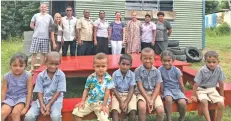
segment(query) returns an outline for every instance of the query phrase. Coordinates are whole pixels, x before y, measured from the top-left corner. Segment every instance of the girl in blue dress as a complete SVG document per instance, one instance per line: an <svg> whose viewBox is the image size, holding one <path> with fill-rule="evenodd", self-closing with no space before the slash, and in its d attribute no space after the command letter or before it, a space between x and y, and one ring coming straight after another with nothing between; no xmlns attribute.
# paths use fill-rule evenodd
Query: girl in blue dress
<svg viewBox="0 0 231 121"><path fill-rule="evenodd" d="M12 118L13 121L20 121L20 119L21 115L25 115L29 108L32 97L32 90L33 86L32 81L32 77L30 73L26 71L25 71L27 64L28 57L25 54L21 53L16 53L11 57L10 64L10 71L4 75L2 82L1 103L2 103L1 110L1 120L3 121L6 119L9 114L11 114Z"/></svg>
<svg viewBox="0 0 231 121"><path fill-rule="evenodd" d="M172 52L165 50L167 51L163 51L161 55L161 59L162 65L159 69L160 70L163 82L162 89L161 88L163 96L163 97L165 101L165 105L164 105L167 118L167 121L173 121L171 120L172 108L172 102L175 101L178 105L178 109L180 114L179 121L183 121L185 120L186 108L186 102L187 100L184 94L184 86L182 76L180 69L174 66L173 63L175 59L175 58Z"/></svg>

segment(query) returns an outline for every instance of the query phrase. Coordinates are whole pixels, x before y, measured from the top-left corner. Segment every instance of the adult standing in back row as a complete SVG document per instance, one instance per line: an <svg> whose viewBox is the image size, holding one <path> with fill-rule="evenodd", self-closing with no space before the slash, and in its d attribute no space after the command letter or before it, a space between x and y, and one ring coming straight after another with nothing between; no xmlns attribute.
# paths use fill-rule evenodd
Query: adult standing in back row
<svg viewBox="0 0 231 121"><path fill-rule="evenodd" d="M68 6L66 9L66 16L62 17L63 29L63 38L64 42L62 48L62 56L67 56L67 52L70 45L70 54L71 56L75 56L76 54L76 33L75 31L77 20L73 15L72 17L73 10L71 6Z"/></svg>
<svg viewBox="0 0 231 121"><path fill-rule="evenodd" d="M102 53L108 54L108 29L109 25L107 20L105 20L105 13L104 11L100 11L99 13L99 17L94 23L94 45L97 46L97 50L96 50L97 52L95 53L104 52Z"/></svg>
<svg viewBox="0 0 231 121"><path fill-rule="evenodd" d="M125 30L125 25L121 20L121 13L119 12L117 12L115 13L116 19L113 23L112 21L109 28L109 39L111 42L112 54L121 54L122 48L122 46L125 41L125 34L124 36Z"/></svg>
<svg viewBox="0 0 231 121"><path fill-rule="evenodd" d="M40 13L35 14L32 18L31 21L30 27L33 29L34 29L30 51L32 54L31 66L31 70L29 71L33 71L34 70L34 66L36 59L37 53L41 52L40 61L40 65L42 65L44 64L44 60L45 56L49 51L49 27L54 23L53 20L52 16L46 13L47 7L45 3L41 3L40 8Z"/></svg>
<svg viewBox="0 0 231 121"><path fill-rule="evenodd" d="M93 21L89 18L90 16L90 10L88 9L86 10L84 10L83 15L84 13L84 17L78 20L76 28L77 28L78 44L78 55L91 55L93 50Z"/></svg>
<svg viewBox="0 0 231 121"><path fill-rule="evenodd" d="M166 20L164 18L165 15L164 12L158 12L157 14L158 20L156 24L156 41L154 47L154 49L155 53L159 55L160 54L167 49L168 45L168 37L171 35L172 29L170 22L169 22Z"/></svg>

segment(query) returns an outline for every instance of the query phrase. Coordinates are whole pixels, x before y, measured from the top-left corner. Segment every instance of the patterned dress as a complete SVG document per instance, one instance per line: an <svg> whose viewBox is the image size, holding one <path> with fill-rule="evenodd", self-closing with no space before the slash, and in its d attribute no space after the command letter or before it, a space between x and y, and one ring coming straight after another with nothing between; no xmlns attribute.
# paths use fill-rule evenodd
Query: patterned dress
<svg viewBox="0 0 231 121"><path fill-rule="evenodd" d="M30 73L25 71L21 76L17 77L11 72L8 72L8 73L4 75L4 79L7 80L8 86L7 84L8 89L6 94L6 98L3 102L3 104L6 104L10 106L14 106L18 104L19 103L26 103L27 89L27 81L30 74L28 74Z"/></svg>
<svg viewBox="0 0 231 121"><path fill-rule="evenodd" d="M141 28L141 22L137 20L138 21L133 22L135 21L129 21L127 24L127 42L126 49L127 53L139 53L141 50L141 38L140 34Z"/></svg>

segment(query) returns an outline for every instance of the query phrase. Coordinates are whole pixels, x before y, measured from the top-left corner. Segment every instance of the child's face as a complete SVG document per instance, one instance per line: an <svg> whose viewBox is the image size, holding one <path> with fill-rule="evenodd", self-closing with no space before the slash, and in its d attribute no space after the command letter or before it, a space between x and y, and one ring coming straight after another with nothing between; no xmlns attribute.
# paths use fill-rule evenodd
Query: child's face
<svg viewBox="0 0 231 121"><path fill-rule="evenodd" d="M173 60L170 56L163 56L163 58L161 60L162 64L166 69L170 69L171 68L174 61Z"/></svg>
<svg viewBox="0 0 231 121"><path fill-rule="evenodd" d="M16 60L12 62L10 66L12 71L15 75L19 75L22 74L25 69L26 65L25 63L21 63L18 58L17 60L16 58Z"/></svg>
<svg viewBox="0 0 231 121"><path fill-rule="evenodd" d="M217 58L213 57L208 57L205 59L206 65L210 70L215 70L215 69L219 63Z"/></svg>
<svg viewBox="0 0 231 121"><path fill-rule="evenodd" d="M130 60L122 59L120 63L119 62L120 69L122 73L126 73L130 68L131 66L131 62L129 61Z"/></svg>
<svg viewBox="0 0 231 121"><path fill-rule="evenodd" d="M154 61L154 53L151 52L147 53L145 52L141 54L141 59L143 64L146 68L151 69Z"/></svg>
<svg viewBox="0 0 231 121"><path fill-rule="evenodd" d="M48 72L55 73L58 68L58 67L60 64L60 58L56 57L58 58L53 58L49 57L51 58L47 58L46 64Z"/></svg>
<svg viewBox="0 0 231 121"><path fill-rule="evenodd" d="M105 72L106 73L108 66L108 62L106 58L104 59L97 59L93 60L95 61L93 66L97 76L104 76Z"/></svg>

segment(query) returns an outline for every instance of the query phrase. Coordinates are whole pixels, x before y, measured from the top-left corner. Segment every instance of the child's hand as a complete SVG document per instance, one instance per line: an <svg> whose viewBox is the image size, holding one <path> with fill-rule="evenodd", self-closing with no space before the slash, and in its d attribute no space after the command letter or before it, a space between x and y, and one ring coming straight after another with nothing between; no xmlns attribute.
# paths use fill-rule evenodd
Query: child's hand
<svg viewBox="0 0 231 121"><path fill-rule="evenodd" d="M150 114L153 110L153 105L154 101L150 99L149 101L148 99L148 108Z"/></svg>
<svg viewBox="0 0 231 121"><path fill-rule="evenodd" d="M197 97L195 96L191 96L191 100L195 102L197 102Z"/></svg>
<svg viewBox="0 0 231 121"><path fill-rule="evenodd" d="M46 108L44 104L42 105L41 106L40 111L43 116L47 115L46 114Z"/></svg>
<svg viewBox="0 0 231 121"><path fill-rule="evenodd" d="M107 114L108 110L108 108L106 106L102 105L100 105L100 112L103 111L104 115Z"/></svg>
<svg viewBox="0 0 231 121"><path fill-rule="evenodd" d="M52 105L48 104L44 107L46 107L46 110L45 115L50 115L50 112L51 106Z"/></svg>
<svg viewBox="0 0 231 121"><path fill-rule="evenodd" d="M25 115L27 113L28 109L29 108L24 108L21 113L21 116Z"/></svg>
<svg viewBox="0 0 231 121"><path fill-rule="evenodd" d="M79 108L77 109L83 108L84 110L84 105L85 105L83 101L82 101L74 106L76 107L74 108Z"/></svg>
<svg viewBox="0 0 231 121"><path fill-rule="evenodd" d="M124 104L123 107L123 112L126 112L128 104L129 103L125 100L123 104Z"/></svg>

